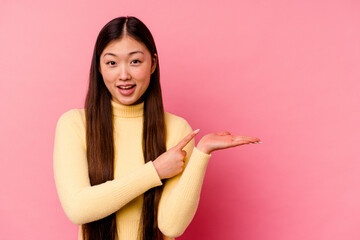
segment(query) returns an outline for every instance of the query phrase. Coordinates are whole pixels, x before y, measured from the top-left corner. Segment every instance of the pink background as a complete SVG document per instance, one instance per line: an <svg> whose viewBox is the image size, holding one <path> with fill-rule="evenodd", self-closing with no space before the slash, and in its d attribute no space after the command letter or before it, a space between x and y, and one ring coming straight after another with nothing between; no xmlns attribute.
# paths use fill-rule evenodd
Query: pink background
<svg viewBox="0 0 360 240"><path fill-rule="evenodd" d="M152 31L158 47L166 111L182 116L195 128L201 128L200 136L208 132L228 130L234 133L262 138L263 144L243 146L214 153L207 170L198 211L193 221L180 240L200 239L293 240L360 240L360 153L359 149L360 129L359 93L360 87L360 1L323 0L287 1L283 0L263 1L71 1L18 1L2 0L0 4L0 105L1 113L0 136L1 167L0 180L0 239L76 239L78 228L67 219L59 203L53 179L52 156L55 125L60 115L71 108L82 108L85 96L91 56L96 37L102 26L113 18L124 15L134 15L143 20Z"/></svg>

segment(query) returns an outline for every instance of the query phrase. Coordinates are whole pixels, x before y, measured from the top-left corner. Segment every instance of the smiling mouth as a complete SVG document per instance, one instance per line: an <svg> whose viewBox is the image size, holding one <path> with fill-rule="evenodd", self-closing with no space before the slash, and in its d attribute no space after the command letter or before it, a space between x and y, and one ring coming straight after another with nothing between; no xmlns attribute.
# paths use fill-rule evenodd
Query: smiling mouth
<svg viewBox="0 0 360 240"><path fill-rule="evenodd" d="M135 84L133 85L129 85L121 86L117 86L118 88L124 90L128 90L133 88L137 85Z"/></svg>

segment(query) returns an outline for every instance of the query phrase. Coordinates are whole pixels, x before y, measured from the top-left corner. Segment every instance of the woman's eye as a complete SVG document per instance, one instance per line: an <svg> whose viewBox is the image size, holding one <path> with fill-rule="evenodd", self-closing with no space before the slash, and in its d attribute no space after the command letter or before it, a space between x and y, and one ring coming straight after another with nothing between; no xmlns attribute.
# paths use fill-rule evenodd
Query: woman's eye
<svg viewBox="0 0 360 240"><path fill-rule="evenodd" d="M131 62L132 64L136 64L140 63L140 60L132 60Z"/></svg>
<svg viewBox="0 0 360 240"><path fill-rule="evenodd" d="M110 61L105 64L112 66L116 64L114 61Z"/></svg>

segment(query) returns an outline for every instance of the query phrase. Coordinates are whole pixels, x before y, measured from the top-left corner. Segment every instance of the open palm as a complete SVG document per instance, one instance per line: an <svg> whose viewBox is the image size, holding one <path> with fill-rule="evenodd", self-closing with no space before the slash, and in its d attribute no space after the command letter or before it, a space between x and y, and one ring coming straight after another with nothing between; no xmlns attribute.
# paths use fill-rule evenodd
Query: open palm
<svg viewBox="0 0 360 240"><path fill-rule="evenodd" d="M214 133L208 134L202 137L197 146L198 149L203 152L208 154L216 150L229 148L242 145L245 144L255 143L259 143L260 139L258 138L246 136L236 136L232 135L228 132L217 132L219 133Z"/></svg>

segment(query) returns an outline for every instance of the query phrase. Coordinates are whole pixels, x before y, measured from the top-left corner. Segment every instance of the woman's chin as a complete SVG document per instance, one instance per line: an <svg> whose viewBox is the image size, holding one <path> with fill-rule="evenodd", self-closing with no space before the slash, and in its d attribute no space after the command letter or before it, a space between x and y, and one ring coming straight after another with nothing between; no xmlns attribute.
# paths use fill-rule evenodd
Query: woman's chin
<svg viewBox="0 0 360 240"><path fill-rule="evenodd" d="M114 101L122 105L130 106L131 105L135 105L141 103L143 101L142 98L138 99L128 98L130 99L126 99L120 98L122 99L117 98L113 98L113 102Z"/></svg>

